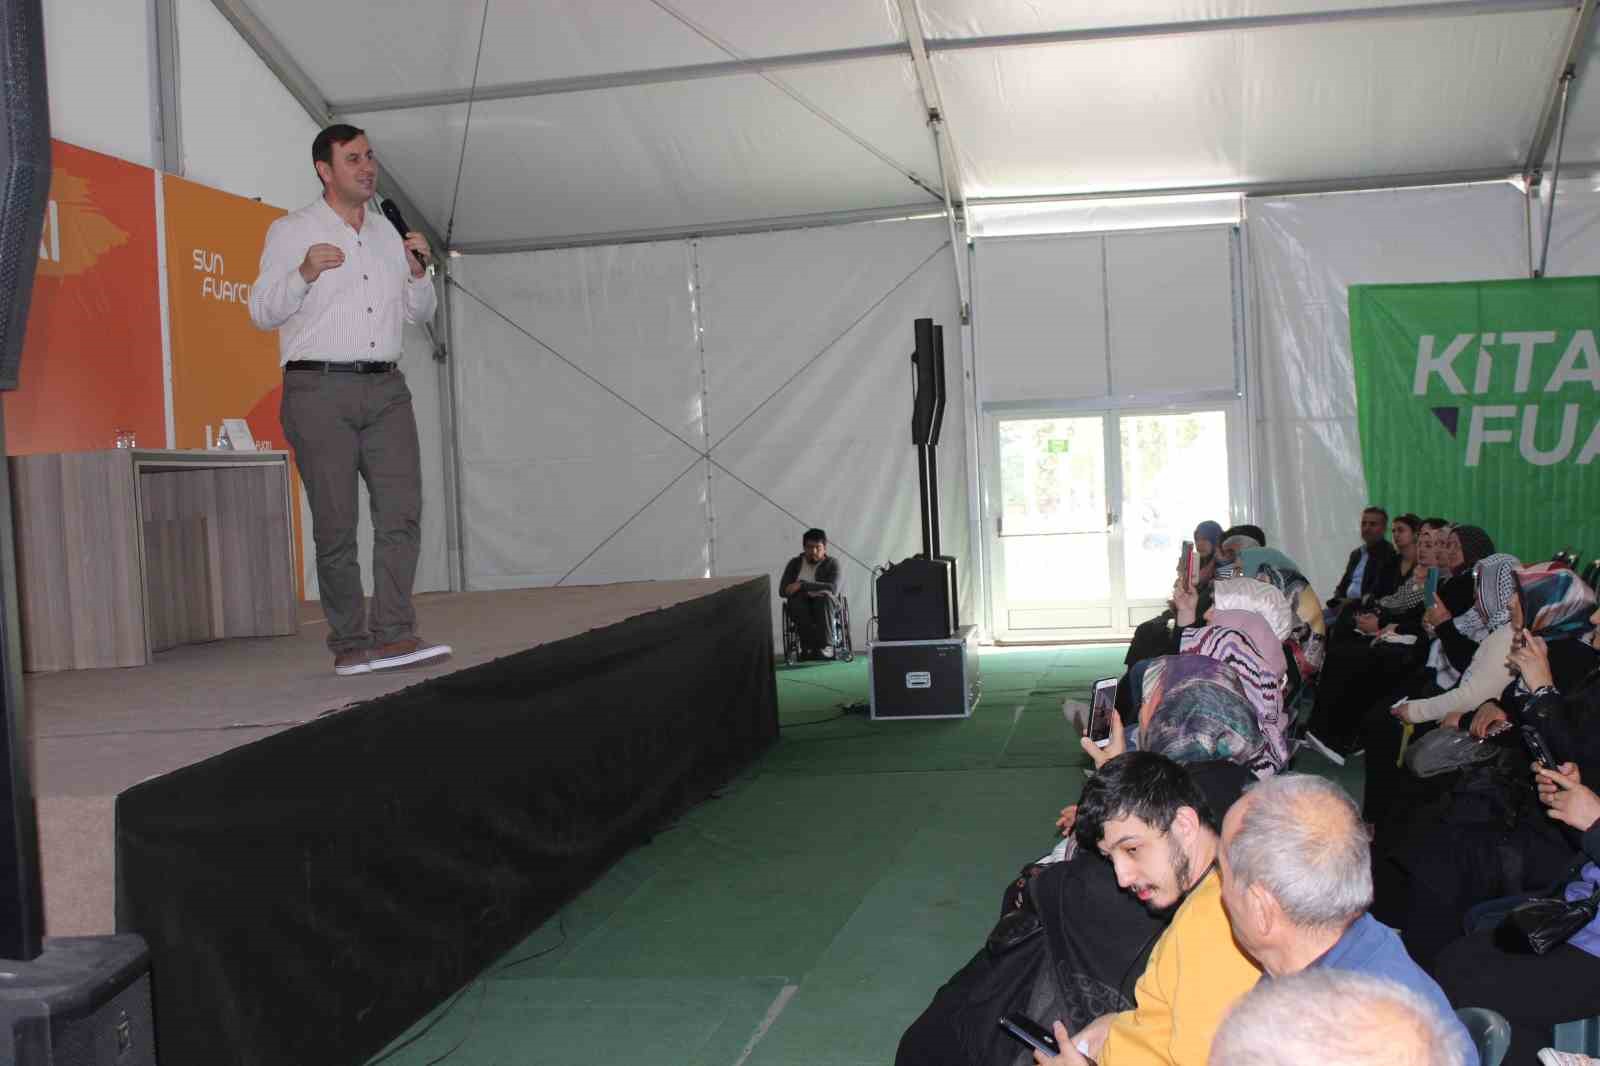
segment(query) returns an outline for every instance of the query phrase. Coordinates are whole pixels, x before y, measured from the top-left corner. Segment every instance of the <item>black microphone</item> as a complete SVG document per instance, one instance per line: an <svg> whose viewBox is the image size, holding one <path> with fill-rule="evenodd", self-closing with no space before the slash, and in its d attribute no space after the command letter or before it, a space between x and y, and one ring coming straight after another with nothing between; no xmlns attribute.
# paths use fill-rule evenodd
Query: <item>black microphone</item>
<svg viewBox="0 0 1600 1066"><path fill-rule="evenodd" d="M392 199L382 199L380 203L380 208L383 214L397 230L404 240L410 231L399 208ZM413 255L426 269L427 263L419 251L412 250Z"/></svg>

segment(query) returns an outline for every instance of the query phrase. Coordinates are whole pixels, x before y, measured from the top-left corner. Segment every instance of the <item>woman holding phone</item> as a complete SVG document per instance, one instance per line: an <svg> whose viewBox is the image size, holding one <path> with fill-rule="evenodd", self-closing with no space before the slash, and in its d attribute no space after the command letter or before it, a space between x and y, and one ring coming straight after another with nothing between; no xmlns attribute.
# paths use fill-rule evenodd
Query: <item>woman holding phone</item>
<svg viewBox="0 0 1600 1066"><path fill-rule="evenodd" d="M1531 743L1548 748L1556 765L1592 765L1591 780L1600 780L1600 732L1592 715L1600 705L1600 650L1595 649L1596 595L1570 570L1529 569L1512 571L1513 592L1508 607L1506 667L1512 678L1501 693L1469 713L1447 715L1443 727L1459 728L1505 749L1496 764L1454 778L1450 793L1410 806L1409 817L1384 835L1383 859L1401 876L1387 878L1379 868L1375 914L1404 928L1407 946L1423 965L1458 935L1467 909L1485 900L1548 885L1566 870L1574 842L1556 831L1540 809L1532 805L1523 775ZM1538 739L1524 738L1519 727L1530 727Z"/></svg>

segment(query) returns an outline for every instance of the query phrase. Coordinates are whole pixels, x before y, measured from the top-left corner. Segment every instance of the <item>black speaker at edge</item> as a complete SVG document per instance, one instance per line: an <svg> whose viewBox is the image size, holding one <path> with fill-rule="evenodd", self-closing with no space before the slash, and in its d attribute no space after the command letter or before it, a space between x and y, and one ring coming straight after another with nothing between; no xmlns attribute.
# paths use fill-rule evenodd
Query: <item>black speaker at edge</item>
<svg viewBox="0 0 1600 1066"><path fill-rule="evenodd" d="M5 129L0 140L0 275L0 388L16 389L50 182L51 162L41 0L0 0L0 82L5 88L3 107Z"/></svg>
<svg viewBox="0 0 1600 1066"><path fill-rule="evenodd" d="M148 953L143 940L135 935L59 938L46 941L42 954L26 963L2 963L0 969L9 976L0 981L0 1066L156 1066Z"/></svg>
<svg viewBox="0 0 1600 1066"><path fill-rule="evenodd" d="M0 602L0 736L5 750L0 759L0 805L0 940L0 954L19 957L0 960L0 1066L155 1066L148 952L142 939L132 935L40 939L41 920L34 807L20 678L5 675L15 658L4 651L18 637L14 593ZM50 184L50 145L41 0L0 0L0 82L5 88L0 136L0 389L16 389ZM10 527L9 507L0 506L0 520Z"/></svg>

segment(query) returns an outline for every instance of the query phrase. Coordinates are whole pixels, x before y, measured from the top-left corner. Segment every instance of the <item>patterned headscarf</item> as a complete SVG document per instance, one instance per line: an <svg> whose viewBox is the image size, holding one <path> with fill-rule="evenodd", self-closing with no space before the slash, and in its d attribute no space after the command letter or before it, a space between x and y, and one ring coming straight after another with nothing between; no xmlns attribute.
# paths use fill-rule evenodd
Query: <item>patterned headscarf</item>
<svg viewBox="0 0 1600 1066"><path fill-rule="evenodd" d="M1517 557L1504 553L1497 553L1481 560L1475 568L1476 592L1476 604L1455 620L1456 630L1470 639L1480 642L1491 633L1509 623L1509 613L1512 596L1516 594L1517 584L1514 572L1521 565Z"/></svg>
<svg viewBox="0 0 1600 1066"><path fill-rule="evenodd" d="M1539 570L1529 568L1516 571L1514 575L1519 591L1525 629L1547 640L1563 639L1588 633L1592 627L1588 619L1596 604L1596 595L1571 569Z"/></svg>
<svg viewBox="0 0 1600 1066"><path fill-rule="evenodd" d="M1185 630L1181 642L1181 653L1205 656L1229 666L1237 675L1266 743L1262 757L1250 768L1261 776L1281 770L1289 761L1288 728L1283 702L1283 683L1286 666L1283 645L1266 619L1254 610L1219 610L1212 613L1210 624L1200 628Z"/></svg>
<svg viewBox="0 0 1600 1066"><path fill-rule="evenodd" d="M1225 664L1202 655L1163 656L1149 662L1143 676L1142 697L1158 701L1149 723L1141 729L1140 746L1181 763L1226 760L1248 767L1261 760L1266 743L1237 673Z"/></svg>

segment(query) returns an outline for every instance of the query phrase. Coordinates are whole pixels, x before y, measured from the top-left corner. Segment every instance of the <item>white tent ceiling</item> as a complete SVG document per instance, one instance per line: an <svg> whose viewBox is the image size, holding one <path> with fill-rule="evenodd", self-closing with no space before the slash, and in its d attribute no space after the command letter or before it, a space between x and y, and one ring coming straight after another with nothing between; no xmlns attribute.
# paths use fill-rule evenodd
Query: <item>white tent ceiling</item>
<svg viewBox="0 0 1600 1066"><path fill-rule="evenodd" d="M319 119L333 113L369 130L389 173L436 232L469 253L731 230L767 223L941 211L945 188L959 202L1219 188L1244 191L1353 187L1511 176L1546 154L1561 70L1576 62L1565 159L1600 161L1600 77L1590 76L1593 0L1072 0L815 0L799 6L768 0L459 0L446 4L303 0L214 0ZM924 100L941 100L953 154L941 159ZM930 58L921 78L913 54L925 44Z"/></svg>

